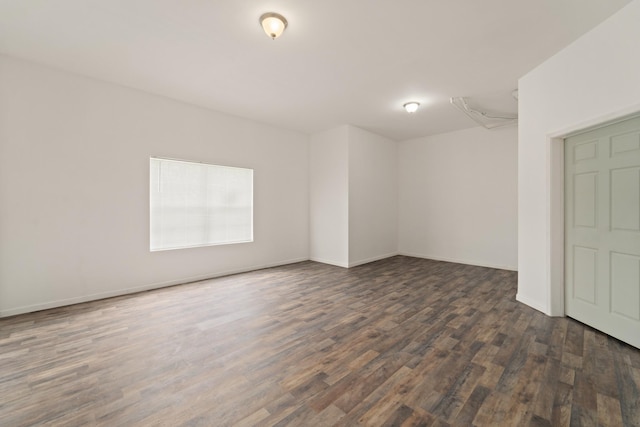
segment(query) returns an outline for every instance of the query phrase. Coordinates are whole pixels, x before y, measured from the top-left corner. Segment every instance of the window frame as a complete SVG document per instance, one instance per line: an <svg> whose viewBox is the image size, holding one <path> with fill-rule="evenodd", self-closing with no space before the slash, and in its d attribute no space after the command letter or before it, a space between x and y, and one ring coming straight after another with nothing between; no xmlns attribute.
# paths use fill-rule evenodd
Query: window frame
<svg viewBox="0 0 640 427"><path fill-rule="evenodd" d="M250 243L254 242L254 185L255 169L249 168L214 164L204 162L162 157L150 156L149 161L149 247L150 252L158 252L172 250L246 243ZM154 161L160 165L164 162L180 163L196 166L202 168L218 169L218 173L223 170L232 170L243 171L249 175L249 182L250 186L249 191L244 195L249 194L249 204L243 208L250 208L249 231L248 229L249 238L243 239L214 240L204 237L204 234L209 232L210 227L214 226L211 221L206 222L203 228L202 243L195 242L191 243L171 245L162 245L156 241L154 246L154 229L158 226L157 222L161 222L162 218L155 217L154 209L159 208L154 202L154 195L159 196L158 192L154 193L154 185L160 186L163 178L160 171L158 171L157 182L154 183L154 175L155 170ZM205 210L205 212L196 212L195 215L204 215L206 218L211 216L206 210L213 207L206 204L206 200L199 208ZM204 188L209 191L212 182L208 176ZM155 239L162 241L162 236L156 236ZM207 192L203 194L211 194Z"/></svg>

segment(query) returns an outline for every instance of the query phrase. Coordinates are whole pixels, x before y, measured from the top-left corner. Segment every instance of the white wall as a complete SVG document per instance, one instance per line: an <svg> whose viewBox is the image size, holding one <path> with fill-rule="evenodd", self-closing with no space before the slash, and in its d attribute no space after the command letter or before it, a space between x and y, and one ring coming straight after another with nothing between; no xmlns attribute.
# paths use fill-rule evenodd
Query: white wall
<svg viewBox="0 0 640 427"><path fill-rule="evenodd" d="M309 183L310 205L309 209L310 221L310 260L346 267L349 263L349 234L348 155L348 125L311 135L309 145Z"/></svg>
<svg viewBox="0 0 640 427"><path fill-rule="evenodd" d="M353 126L348 126L349 150L349 265L352 266L392 256L397 254L397 194L398 190L397 169L397 142L391 140Z"/></svg>
<svg viewBox="0 0 640 427"><path fill-rule="evenodd" d="M470 129L411 140L399 144L399 253L407 255L477 265L516 270L517 264L517 128L512 127L490 130L478 127Z"/></svg>
<svg viewBox="0 0 640 427"><path fill-rule="evenodd" d="M520 79L519 84L519 223L518 300L550 315L560 315L564 313L562 296L563 292L562 163L562 136L574 131L640 111L640 24L640 0L635 0L603 23Z"/></svg>
<svg viewBox="0 0 640 427"><path fill-rule="evenodd" d="M308 259L308 136L278 129L140 92L5 57L0 57L0 315L8 315L238 271ZM254 243L250 243L158 252L149 252L149 156L161 156L255 169Z"/></svg>

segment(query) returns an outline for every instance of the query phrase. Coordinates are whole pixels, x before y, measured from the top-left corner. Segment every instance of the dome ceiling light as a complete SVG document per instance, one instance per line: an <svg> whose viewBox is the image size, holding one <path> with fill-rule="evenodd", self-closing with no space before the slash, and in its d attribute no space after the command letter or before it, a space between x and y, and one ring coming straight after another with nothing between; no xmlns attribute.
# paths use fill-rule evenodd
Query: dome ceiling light
<svg viewBox="0 0 640 427"><path fill-rule="evenodd" d="M408 102L404 104L403 105L404 109L409 113L415 113L420 105L420 103L418 102Z"/></svg>
<svg viewBox="0 0 640 427"><path fill-rule="evenodd" d="M261 25L268 36L274 40L279 37L283 33L286 28L288 24L287 20L281 15L277 13L272 12L268 12L261 15L260 20Z"/></svg>

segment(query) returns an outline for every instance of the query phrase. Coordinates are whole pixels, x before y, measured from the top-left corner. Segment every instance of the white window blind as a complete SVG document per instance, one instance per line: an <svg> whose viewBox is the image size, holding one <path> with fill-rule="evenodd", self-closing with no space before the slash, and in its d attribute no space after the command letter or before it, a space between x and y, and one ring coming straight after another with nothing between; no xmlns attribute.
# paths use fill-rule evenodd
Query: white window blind
<svg viewBox="0 0 640 427"><path fill-rule="evenodd" d="M156 158L150 158L150 251L245 242L253 241L253 169L247 169Z"/></svg>

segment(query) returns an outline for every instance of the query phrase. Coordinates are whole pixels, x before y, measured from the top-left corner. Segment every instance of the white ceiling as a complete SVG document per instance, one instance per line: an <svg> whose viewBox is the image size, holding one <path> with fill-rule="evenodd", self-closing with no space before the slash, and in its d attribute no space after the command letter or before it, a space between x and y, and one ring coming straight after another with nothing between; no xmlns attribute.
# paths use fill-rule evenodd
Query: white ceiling
<svg viewBox="0 0 640 427"><path fill-rule="evenodd" d="M200 0L0 0L0 52L251 119L310 134L348 123L399 140L477 126L473 121L449 104L449 97L467 96L478 105L506 112L515 111L516 103L510 94L517 85L517 79L631 1L625 0ZM257 18L268 10L282 13L290 23L282 38L272 41L263 33ZM412 116L402 111L402 103L411 100L422 102L422 108Z"/></svg>

